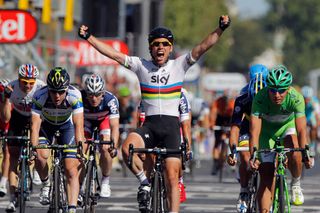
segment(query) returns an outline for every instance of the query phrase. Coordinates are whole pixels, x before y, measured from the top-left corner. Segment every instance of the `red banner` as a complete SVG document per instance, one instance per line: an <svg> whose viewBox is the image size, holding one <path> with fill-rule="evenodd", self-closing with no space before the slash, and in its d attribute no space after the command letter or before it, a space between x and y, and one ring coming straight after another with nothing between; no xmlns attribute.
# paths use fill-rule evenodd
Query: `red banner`
<svg viewBox="0 0 320 213"><path fill-rule="evenodd" d="M38 24L36 20L29 12L21 10L0 10L0 43L14 43L16 44L25 43L31 40L36 36L38 29Z"/></svg>
<svg viewBox="0 0 320 213"><path fill-rule="evenodd" d="M117 62L105 56L100 53L86 41L63 40L61 40L61 41L60 43L61 47L66 48L72 50L73 56L71 59L72 64L73 63L77 65L75 66L82 66L103 65L114 65L118 64ZM109 45L118 51L123 52L121 53L128 54L128 51L129 53L128 47L125 43L120 40L111 40L103 39L99 41L101 41Z"/></svg>

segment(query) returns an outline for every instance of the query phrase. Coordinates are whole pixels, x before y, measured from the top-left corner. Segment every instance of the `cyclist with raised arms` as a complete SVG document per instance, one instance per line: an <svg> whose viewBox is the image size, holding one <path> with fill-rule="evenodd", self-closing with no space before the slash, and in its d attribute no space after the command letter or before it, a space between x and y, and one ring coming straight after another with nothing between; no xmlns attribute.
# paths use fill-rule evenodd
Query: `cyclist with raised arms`
<svg viewBox="0 0 320 213"><path fill-rule="evenodd" d="M274 147L276 138L281 137L285 147L296 148L305 148L307 141L307 137L305 111L305 105L302 95L291 86L292 82L292 75L285 66L281 65L275 67L268 73L267 80L267 87L263 89L254 97L250 119L250 135L249 142L251 155L254 147L261 149L268 149ZM275 180L274 175L274 163L275 155L269 153L261 154L259 160L253 161L249 161L251 169L259 169L261 179L257 195L257 199L260 211L265 213L270 211L271 204L273 197L273 192ZM292 176L291 188L292 192L292 203L295 205L303 205L304 199L300 185L300 180L302 169L302 157L300 152L288 153L288 166ZM306 168L311 168L312 164L312 160L306 160L305 163Z"/></svg>
<svg viewBox="0 0 320 213"><path fill-rule="evenodd" d="M86 138L91 138L94 128L98 127L100 138L100 140L107 141L113 140L116 149L110 149L110 145L103 145L99 147L100 154L100 160L99 164L101 169L102 175L100 196L106 198L111 197L110 180L110 176L112 169L112 158L117 155L117 151L119 136L119 106L118 99L111 93L105 90L105 85L104 81L100 76L96 74L92 74L86 78L85 83L85 89L81 91L83 99L84 111L84 116L85 120L84 124L85 130L85 134Z"/></svg>
<svg viewBox="0 0 320 213"><path fill-rule="evenodd" d="M263 65L259 64L255 64L250 67L249 72L252 78L248 84L248 89L236 98L231 121L231 126L229 142L230 148L232 148L234 144L237 147L249 147L249 122L253 97L263 88L266 87L266 77L268 73L268 69ZM244 151L239 153L240 161L239 171L240 183L241 187L239 196L237 204L237 211L239 212L242 210L239 208L247 208L248 192L248 182L250 178L250 172L248 171L249 165L250 153ZM228 163L232 166L236 165L237 160L233 155L229 155L228 159Z"/></svg>
<svg viewBox="0 0 320 213"><path fill-rule="evenodd" d="M304 98L305 102L305 110L308 129L308 137L310 145L310 154L311 156L315 156L317 147L317 132L320 120L319 118L320 114L320 109L318 98L313 95L313 91L312 87L308 86L304 86L301 88L301 92Z"/></svg>
<svg viewBox="0 0 320 213"><path fill-rule="evenodd" d="M137 57L125 55L100 41L95 37L91 35L88 27L83 25L79 28L79 36L85 39L100 52L104 55L113 59L135 73L139 79L142 97L142 103L145 109L146 120L143 126L138 128L135 132L130 133L122 147L124 159L128 159L129 143L139 148L160 146L173 149L179 148L180 142L180 131L178 106L180 99L181 89L184 79L186 71L210 48L216 43L223 32L230 24L230 18L227 16L221 16L219 20L219 26L203 40L200 44L195 46L192 51L181 56L174 60L169 60L170 53L173 51L173 44L174 40L173 35L169 29L161 27L157 27L150 32L148 39L149 45L149 49L152 60L148 60ZM168 178L168 190L169 212L178 212L180 204L179 199L178 178L181 162L178 156L168 155L165 161L165 171ZM140 211L146 211L147 204L149 196L149 182L143 171L142 162L139 157L134 156L133 163L131 170L137 177L140 183L138 197L139 207ZM160 140L164 144L159 144Z"/></svg>
<svg viewBox="0 0 320 213"><path fill-rule="evenodd" d="M82 99L80 91L70 85L70 76L64 68L58 67L54 67L49 73L47 77L47 86L43 87L35 93L33 99L31 129L31 142L33 146L40 144L46 144L51 143L56 131L60 131L60 138L59 143L64 144L73 145L84 140L83 131L83 120L84 120ZM64 168L67 182L68 212L75 212L76 208L79 191L79 173L80 163L77 157L77 149L68 149L63 150ZM43 185L40 192L40 203L44 205L49 204L50 180L49 176L48 163L47 163L50 153L49 149L37 149L36 167ZM39 140L39 136L46 139L47 140Z"/></svg>
<svg viewBox="0 0 320 213"><path fill-rule="evenodd" d="M31 64L24 64L19 67L18 72L18 79L10 82L6 87L6 93L3 107L0 109L2 112L4 122L9 122L9 127L8 136L22 136L26 127L30 124L32 99L33 94L45 84L44 82L38 79L39 75L39 71L37 67ZM15 211L17 203L16 198L15 192L17 187L17 177L18 157L9 157L12 156L19 156L19 147L15 146L8 146L8 152L7 152L9 160L9 174L10 196L10 202L6 210L9 211Z"/></svg>

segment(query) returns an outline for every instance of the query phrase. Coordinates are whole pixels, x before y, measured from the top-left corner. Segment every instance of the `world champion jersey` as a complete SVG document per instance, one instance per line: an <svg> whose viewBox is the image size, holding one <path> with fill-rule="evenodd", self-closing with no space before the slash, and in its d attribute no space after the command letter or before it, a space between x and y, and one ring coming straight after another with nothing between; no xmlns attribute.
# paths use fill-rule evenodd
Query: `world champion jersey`
<svg viewBox="0 0 320 213"><path fill-rule="evenodd" d="M189 114L191 111L191 106L189 101L186 95L186 92L183 88L181 92L181 97L180 99L178 111L179 111L179 118L180 122L182 122L186 120L190 119L190 114ZM142 103L141 101L139 106L140 112L145 112L144 109L144 105L143 107Z"/></svg>
<svg viewBox="0 0 320 213"><path fill-rule="evenodd" d="M251 114L255 116L261 117L263 121L271 125L276 126L281 126L289 122L298 117L305 116L305 105L303 96L292 87L288 88L288 93L283 101L280 106L273 103L270 99L268 93L268 89L269 88L265 87L257 93L253 100L252 110Z"/></svg>
<svg viewBox="0 0 320 213"><path fill-rule="evenodd" d="M181 56L173 60L169 60L166 64L160 67L156 65L152 61L134 57L126 56L124 67L125 66L136 74L138 78L140 83L142 104L144 108L146 116L157 115L165 115L179 117L179 113L178 108L180 100L181 94L181 90L185 76L186 71L192 66L191 53L181 55Z"/></svg>
<svg viewBox="0 0 320 213"><path fill-rule="evenodd" d="M9 100L12 105L14 110L15 110L19 113L24 116L31 116L32 96L33 98L34 93L46 84L42 81L38 79L36 80L34 85L32 89L29 93L26 93L21 90L19 86L19 81L18 79L9 83L9 84L13 89L12 94L11 92L10 98Z"/></svg>
<svg viewBox="0 0 320 213"><path fill-rule="evenodd" d="M87 99L87 95L85 91L81 91L82 97L83 97L84 113L84 118L87 120L95 120L99 121L104 120L109 115L109 119L118 118L119 118L119 103L117 98L111 93L107 91L105 91L102 99L100 104L96 107L92 107Z"/></svg>
<svg viewBox="0 0 320 213"><path fill-rule="evenodd" d="M50 123L54 125L60 125L65 123L71 119L73 114L82 113L83 111L83 104L81 95L80 91L73 86L69 85L65 99L59 106L55 106L49 95L49 91L47 86L43 87L35 93L33 98L32 113L34 114L38 114L45 120Z"/></svg>

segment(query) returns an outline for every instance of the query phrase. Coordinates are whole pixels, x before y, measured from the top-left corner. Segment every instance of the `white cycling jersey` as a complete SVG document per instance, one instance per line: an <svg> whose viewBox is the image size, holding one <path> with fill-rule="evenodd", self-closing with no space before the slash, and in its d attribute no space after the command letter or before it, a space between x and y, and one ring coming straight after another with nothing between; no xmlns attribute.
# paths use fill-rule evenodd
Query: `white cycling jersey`
<svg viewBox="0 0 320 213"><path fill-rule="evenodd" d="M44 87L39 90L34 94L33 101L32 110L32 114L38 114L48 122L54 125L60 125L65 123L70 120L73 114L83 113L84 109L83 108L82 97L80 91L74 87L70 85L67 91L66 97L64 101L63 101L61 105L57 106L53 103L49 95L48 87Z"/></svg>
<svg viewBox="0 0 320 213"><path fill-rule="evenodd" d="M32 96L33 98L34 93L46 84L42 81L38 79L36 80L34 85L32 89L29 93L26 93L21 90L19 86L19 81L18 79L9 83L9 84L13 89L12 94L11 92L10 98L9 100L15 110L19 113L24 116L31 116Z"/></svg>
<svg viewBox="0 0 320 213"><path fill-rule="evenodd" d="M142 104L144 108L146 116L157 115L165 115L179 117L179 105L181 94L181 90L185 76L186 72L194 62L191 58L191 52L186 54L182 55L174 60L170 60L164 65L160 67L156 65L151 61L150 61L136 57L126 56L125 62L124 66L136 73L140 83L141 94Z"/></svg>

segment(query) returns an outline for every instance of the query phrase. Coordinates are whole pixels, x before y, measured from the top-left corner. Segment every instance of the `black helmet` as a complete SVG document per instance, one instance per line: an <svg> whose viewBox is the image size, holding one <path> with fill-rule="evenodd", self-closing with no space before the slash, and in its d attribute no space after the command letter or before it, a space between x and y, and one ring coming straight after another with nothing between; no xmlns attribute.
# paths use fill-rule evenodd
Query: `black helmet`
<svg viewBox="0 0 320 213"><path fill-rule="evenodd" d="M67 89L70 84L70 77L66 70L67 69L65 69L61 67L54 67L49 73L47 77L47 83L48 87L50 90L59 91L67 90Z"/></svg>
<svg viewBox="0 0 320 213"><path fill-rule="evenodd" d="M148 39L149 44L152 43L153 40L159 38L165 38L173 44L174 38L172 32L168 29L164 27L158 27L154 28L149 34Z"/></svg>

